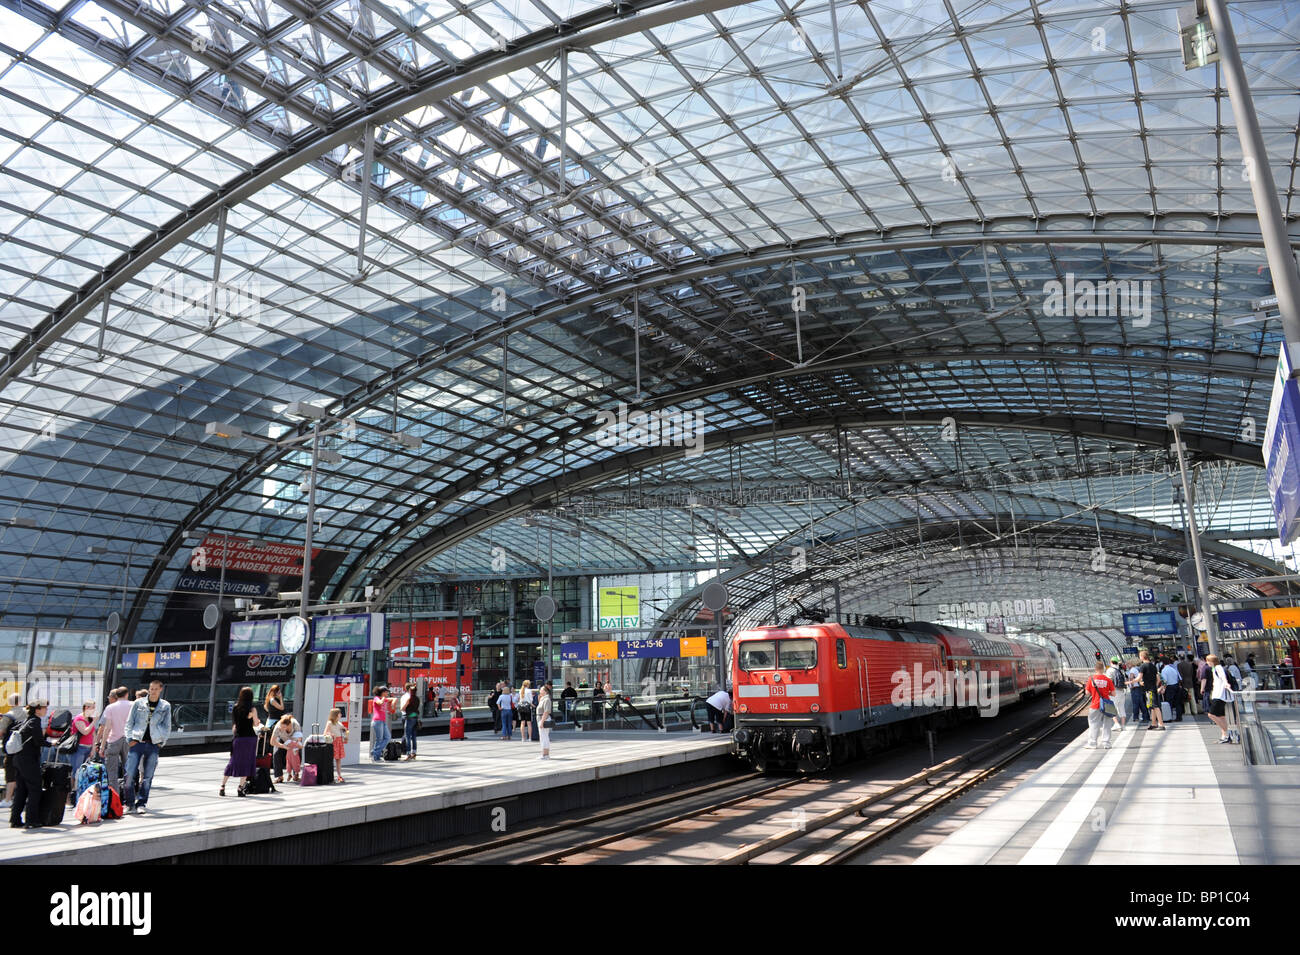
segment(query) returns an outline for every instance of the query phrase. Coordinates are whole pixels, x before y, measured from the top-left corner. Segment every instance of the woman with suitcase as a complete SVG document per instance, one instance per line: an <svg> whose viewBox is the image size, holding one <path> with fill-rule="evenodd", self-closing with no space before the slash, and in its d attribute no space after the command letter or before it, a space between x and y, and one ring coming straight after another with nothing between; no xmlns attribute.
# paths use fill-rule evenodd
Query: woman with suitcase
<svg viewBox="0 0 1300 955"><path fill-rule="evenodd" d="M246 785L251 784L256 768L257 733L262 724L255 708L252 687L244 686L240 691L233 713L234 720L230 759L225 768L218 796L225 796L226 782L233 777L243 777L245 785L238 789L237 794L244 797Z"/></svg>
<svg viewBox="0 0 1300 955"><path fill-rule="evenodd" d="M48 711L48 701L36 701L26 707L27 719L19 726L14 728L5 749L13 759L13 765L18 777L10 814L10 828L40 829L42 823L41 806L42 783L41 778L42 735L41 720ZM10 752L10 748L19 744L12 742L12 737L19 737L22 747L16 752ZM26 822L24 823L24 807L26 811Z"/></svg>

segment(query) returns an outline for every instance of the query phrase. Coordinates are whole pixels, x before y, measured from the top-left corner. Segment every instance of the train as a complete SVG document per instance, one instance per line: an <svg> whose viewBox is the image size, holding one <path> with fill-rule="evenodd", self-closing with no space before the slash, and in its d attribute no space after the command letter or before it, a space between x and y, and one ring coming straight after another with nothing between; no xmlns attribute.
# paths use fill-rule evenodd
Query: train
<svg viewBox="0 0 1300 955"><path fill-rule="evenodd" d="M922 622L872 618L865 627L830 622L749 629L735 635L732 656L732 700L735 719L734 752L758 771L816 772L894 743L927 728L951 725L973 714L995 715L1002 706L1049 691L1060 672L1057 651L1009 637Z"/></svg>

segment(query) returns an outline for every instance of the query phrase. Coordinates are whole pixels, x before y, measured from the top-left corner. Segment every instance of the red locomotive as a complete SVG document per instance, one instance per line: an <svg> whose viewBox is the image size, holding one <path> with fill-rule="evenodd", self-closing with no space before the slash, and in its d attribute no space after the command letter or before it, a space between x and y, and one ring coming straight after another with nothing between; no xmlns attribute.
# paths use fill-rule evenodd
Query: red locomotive
<svg viewBox="0 0 1300 955"><path fill-rule="evenodd" d="M1059 670L1055 651L997 635L923 623L873 619L868 627L830 623L753 629L737 634L733 646L733 695L736 752L760 771L772 769L821 770L902 738L924 725L949 724L975 712L994 716L1001 706L1049 689Z"/></svg>

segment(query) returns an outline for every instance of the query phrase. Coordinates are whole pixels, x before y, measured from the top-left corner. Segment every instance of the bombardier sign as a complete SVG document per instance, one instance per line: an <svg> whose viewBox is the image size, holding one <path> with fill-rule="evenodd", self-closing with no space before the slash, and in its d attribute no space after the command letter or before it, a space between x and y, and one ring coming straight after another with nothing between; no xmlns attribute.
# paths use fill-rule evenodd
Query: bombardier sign
<svg viewBox="0 0 1300 955"><path fill-rule="evenodd" d="M992 617L1002 617L1005 622L1032 622L1040 620L1044 617L1056 615L1058 613L1053 597L1005 599L998 600L939 604L937 610L938 619L949 619L969 617L987 618Z"/></svg>

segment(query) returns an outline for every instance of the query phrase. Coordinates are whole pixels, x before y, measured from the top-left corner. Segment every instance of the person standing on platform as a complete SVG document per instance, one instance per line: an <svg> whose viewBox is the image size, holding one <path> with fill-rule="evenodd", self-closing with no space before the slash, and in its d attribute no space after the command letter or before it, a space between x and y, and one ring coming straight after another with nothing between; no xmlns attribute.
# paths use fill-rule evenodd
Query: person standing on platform
<svg viewBox="0 0 1300 955"><path fill-rule="evenodd" d="M1111 726L1102 709L1102 700L1111 700L1115 692L1115 685L1105 672L1105 666L1101 661L1097 661L1094 666L1095 673L1085 685L1090 701L1088 712L1088 741L1085 748L1094 749L1098 747L1098 734L1101 733L1101 746L1105 749L1111 749Z"/></svg>
<svg viewBox="0 0 1300 955"><path fill-rule="evenodd" d="M1126 678L1119 656L1113 656L1110 660L1111 666L1104 672L1112 684L1112 700L1115 704L1117 713L1113 721L1116 730L1122 731L1126 721L1127 703L1131 695L1121 689L1125 684Z"/></svg>
<svg viewBox="0 0 1300 955"><path fill-rule="evenodd" d="M1218 657L1212 654L1206 658L1211 674L1211 698L1208 713L1209 717L1220 730L1221 736L1217 743L1230 743L1231 739L1228 732L1226 715L1227 705L1233 702L1235 697L1229 683L1225 668L1221 665Z"/></svg>
<svg viewBox="0 0 1300 955"><path fill-rule="evenodd" d="M1183 711L1183 703L1181 695L1181 675L1173 662L1166 658L1162 667L1160 676L1164 684L1164 699L1169 703L1173 717L1173 722L1181 722Z"/></svg>
<svg viewBox="0 0 1300 955"><path fill-rule="evenodd" d="M1227 674L1235 680L1236 687L1239 688L1244 685L1243 673L1234 659L1231 654L1225 654L1222 664Z"/></svg>
<svg viewBox="0 0 1300 955"><path fill-rule="evenodd" d="M1210 694L1212 687L1212 669L1204 658L1198 658L1197 669L1197 688L1202 710L1208 714L1210 707Z"/></svg>
<svg viewBox="0 0 1300 955"><path fill-rule="evenodd" d="M540 689L536 712L538 735L541 745L541 759L549 759L551 734L553 726L551 685L545 682Z"/></svg>
<svg viewBox="0 0 1300 955"><path fill-rule="evenodd" d="M269 690L264 701L264 707L267 715L266 724L273 727L278 726L286 711L282 690L279 685L272 685Z"/></svg>
<svg viewBox="0 0 1300 955"><path fill-rule="evenodd" d="M42 819L40 803L42 792L41 766L42 750L42 732L41 723L48 710L48 701L40 700L30 704L22 711L25 717L22 723L13 727L11 734L18 734L22 740L22 749L12 757L16 777L16 787L10 810L10 828L40 829Z"/></svg>
<svg viewBox="0 0 1300 955"><path fill-rule="evenodd" d="M511 741L513 729L513 712L515 701L510 685L506 685L502 690L497 701L500 713L501 740Z"/></svg>
<svg viewBox="0 0 1300 955"><path fill-rule="evenodd" d="M110 693L109 702L100 718L97 737L99 748L105 763L109 784L120 792L127 753L127 741L125 737L125 723L133 703L128 699L129 691L124 687L117 687Z"/></svg>
<svg viewBox="0 0 1300 955"><path fill-rule="evenodd" d="M500 733L502 728L501 723L501 712L499 704L499 700L502 690L502 683L498 682L495 686L492 692L487 698L487 705L493 718L493 732Z"/></svg>
<svg viewBox="0 0 1300 955"><path fill-rule="evenodd" d="M532 741L533 692L530 680L524 680L521 686L516 709L517 724L521 730L521 736L524 741Z"/></svg>
<svg viewBox="0 0 1300 955"><path fill-rule="evenodd" d="M123 795L123 807L141 815L147 811L147 803L160 752L167 742L171 729L171 704L162 697L163 683L159 680L152 680L146 696L135 701L126 721L125 732L128 744L125 791ZM139 784L137 788L137 771L139 775Z"/></svg>
<svg viewBox="0 0 1300 955"><path fill-rule="evenodd" d="M726 713L731 709L731 698L724 688L720 688L706 700L711 732L716 733L724 732Z"/></svg>
<svg viewBox="0 0 1300 955"><path fill-rule="evenodd" d="M1127 678L1126 685L1129 691L1131 717L1137 725L1146 724L1150 718L1146 710L1144 695L1141 683L1141 674L1136 661L1132 661L1126 673Z"/></svg>
<svg viewBox="0 0 1300 955"><path fill-rule="evenodd" d="M391 732L389 728L389 719L395 710L394 701L390 697L387 687L380 687L370 703L371 715L371 739L372 761L376 763L382 763L385 748L391 739Z"/></svg>
<svg viewBox="0 0 1300 955"><path fill-rule="evenodd" d="M1197 703L1198 695L1196 691L1196 667L1186 654L1180 652L1176 666L1179 674L1182 700L1186 712L1193 716L1197 715L1199 708Z"/></svg>
<svg viewBox="0 0 1300 955"><path fill-rule="evenodd" d="M8 708L4 716L0 718L0 747L7 740L10 733L26 722L28 715L26 708L19 705L21 697L19 693L15 692L8 696ZM0 802L0 807L10 807L13 802L18 777L12 756L5 752L3 761L5 778L4 800Z"/></svg>
<svg viewBox="0 0 1300 955"><path fill-rule="evenodd" d="M577 697L577 691L575 690L571 681L566 681L566 687L561 693L562 717L563 721L568 722L573 718L573 712L574 702Z"/></svg>
<svg viewBox="0 0 1300 955"><path fill-rule="evenodd" d="M95 714L96 705L94 701L85 701L80 715L73 718L72 725L73 732L78 736L78 745L71 758L71 774L74 781L80 767L90 755L94 748L96 719ZM69 796L75 799L75 789Z"/></svg>
<svg viewBox="0 0 1300 955"><path fill-rule="evenodd" d="M408 683L401 702L401 710L404 715L403 727L404 731L404 742L407 752L406 761L414 760L416 756L417 739L418 735L420 703L416 683Z"/></svg>
<svg viewBox="0 0 1300 955"><path fill-rule="evenodd" d="M605 696L606 696L604 688L598 679L592 691L592 723L602 719Z"/></svg>
<svg viewBox="0 0 1300 955"><path fill-rule="evenodd" d="M231 778L243 778L243 784L237 789L237 795L244 796L246 786L251 783L256 770L257 732L262 725L255 706L252 688L245 686L240 690L233 712L231 755L225 767L218 796L225 796L226 783Z"/></svg>
<svg viewBox="0 0 1300 955"><path fill-rule="evenodd" d="M342 710L335 708L330 710L327 723L324 729L324 734L331 742L333 749L334 768L337 784L345 781L340 772L345 755L345 749L347 737L347 729L342 722Z"/></svg>
<svg viewBox="0 0 1300 955"><path fill-rule="evenodd" d="M1148 712L1150 723L1147 728L1148 731L1158 730L1165 731L1161 703L1158 691L1159 681L1159 672L1148 650L1142 649L1139 655L1140 662L1139 671L1145 706Z"/></svg>

